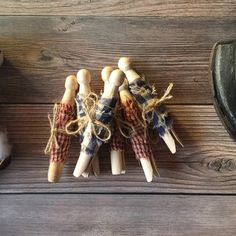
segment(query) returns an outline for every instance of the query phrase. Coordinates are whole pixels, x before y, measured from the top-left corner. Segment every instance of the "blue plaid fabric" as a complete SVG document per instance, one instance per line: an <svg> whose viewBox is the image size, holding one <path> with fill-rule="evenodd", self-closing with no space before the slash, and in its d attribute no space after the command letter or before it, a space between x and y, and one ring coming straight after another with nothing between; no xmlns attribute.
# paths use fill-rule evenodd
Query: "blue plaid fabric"
<svg viewBox="0 0 236 236"><path fill-rule="evenodd" d="M97 120L107 125L111 124L114 114L115 107L117 102L117 98L108 99L106 98L101 98L100 101L99 100L95 114L96 121ZM88 144L85 146L82 145L84 151L90 155L92 155L96 154L103 142L97 138L94 134L92 134ZM104 128L103 128L99 126L95 127L96 131L99 136L100 137L104 137L105 132Z"/></svg>
<svg viewBox="0 0 236 236"><path fill-rule="evenodd" d="M84 117L85 115L85 113L83 107L83 96L78 93L76 96L76 98L77 104L76 102L77 108L77 117Z"/></svg>
<svg viewBox="0 0 236 236"><path fill-rule="evenodd" d="M130 91L134 97L137 102L141 107L146 106L150 103L151 100L157 97L157 94L153 91L152 87L148 84L146 80L142 79L138 79L133 82L129 84L129 87ZM147 113L146 116L148 122L151 127L153 127L153 130L157 132L160 136L164 135L167 129L171 128L172 124L172 120L168 115L163 109L163 106L159 106L154 109L154 110Z"/></svg>
<svg viewBox="0 0 236 236"><path fill-rule="evenodd" d="M85 116L86 115L84 111L83 102L84 96L78 93L77 92L76 99L77 103L76 101L77 111L77 118L81 117L79 118L81 118ZM78 137L80 137L80 142L84 141L83 140L83 136L82 134ZM85 128L83 131L84 133Z"/></svg>
<svg viewBox="0 0 236 236"><path fill-rule="evenodd" d="M152 93L152 87L143 79L138 79L131 83L129 85L130 92L131 92L138 103L140 105L147 105L150 100L156 97L155 94Z"/></svg>

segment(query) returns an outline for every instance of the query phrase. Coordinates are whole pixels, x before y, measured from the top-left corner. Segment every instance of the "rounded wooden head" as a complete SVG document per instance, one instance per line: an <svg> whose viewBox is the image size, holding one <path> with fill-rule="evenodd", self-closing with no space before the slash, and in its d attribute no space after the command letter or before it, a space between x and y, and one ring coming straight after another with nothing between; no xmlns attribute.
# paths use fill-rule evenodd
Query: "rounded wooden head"
<svg viewBox="0 0 236 236"><path fill-rule="evenodd" d="M78 84L75 76L73 75L71 75L67 77L65 81L65 88L67 89L74 90L74 91L78 89Z"/></svg>
<svg viewBox="0 0 236 236"><path fill-rule="evenodd" d="M119 91L126 90L128 90L128 82L126 78L125 78L123 83L122 84L119 88Z"/></svg>
<svg viewBox="0 0 236 236"><path fill-rule="evenodd" d="M80 85L83 84L89 84L91 81L91 76L89 71L85 69L82 69L78 71L77 76L77 81Z"/></svg>
<svg viewBox="0 0 236 236"><path fill-rule="evenodd" d="M105 84L105 82L109 82L109 78L113 70L113 68L109 66L106 66L106 68L105 66L101 72L101 77L104 82Z"/></svg>
<svg viewBox="0 0 236 236"><path fill-rule="evenodd" d="M113 70L109 78L109 82L112 87L117 87L121 86L122 82L123 83L125 76L123 72L119 69L115 69L117 70Z"/></svg>
<svg viewBox="0 0 236 236"><path fill-rule="evenodd" d="M123 57L119 59L118 65L119 69L123 71L124 72L125 72L130 69L131 69L131 62L130 58L127 57Z"/></svg>

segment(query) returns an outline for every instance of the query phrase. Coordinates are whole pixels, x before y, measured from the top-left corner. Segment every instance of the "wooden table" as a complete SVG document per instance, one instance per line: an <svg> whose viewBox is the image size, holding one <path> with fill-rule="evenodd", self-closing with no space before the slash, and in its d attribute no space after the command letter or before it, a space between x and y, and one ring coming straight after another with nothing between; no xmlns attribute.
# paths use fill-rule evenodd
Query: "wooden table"
<svg viewBox="0 0 236 236"><path fill-rule="evenodd" d="M231 139L219 120L212 104L211 91L208 79L208 65L211 48L216 41L236 38L236 2L232 0L218 1L187 1L183 0L175 1L155 0L143 1L97 1L67 0L58 1L0 0L0 47L5 55L5 62L0 71L0 123L8 128L10 140L13 144L13 160L8 169L0 172L0 235L156 235L207 235L236 235L236 143ZM162 141L153 147L159 171L161 176L151 183L146 183L141 168L126 144L127 175L121 176L111 176L108 147L103 147L100 152L102 173L99 178L75 179L72 174L79 152L78 138L73 139L70 158L67 164L60 183L54 184L47 183L48 158L43 155L49 132L47 113L52 111L53 103L58 101L64 90L64 80L67 75L75 73L82 68L91 69L93 89L98 93L102 87L100 72L104 65L116 66L120 56L130 56L135 62L135 67L157 86L161 94L171 81L175 84L173 92L174 99L168 102L168 108L175 119L175 129L185 144L185 148L179 148L176 155L171 155Z"/></svg>

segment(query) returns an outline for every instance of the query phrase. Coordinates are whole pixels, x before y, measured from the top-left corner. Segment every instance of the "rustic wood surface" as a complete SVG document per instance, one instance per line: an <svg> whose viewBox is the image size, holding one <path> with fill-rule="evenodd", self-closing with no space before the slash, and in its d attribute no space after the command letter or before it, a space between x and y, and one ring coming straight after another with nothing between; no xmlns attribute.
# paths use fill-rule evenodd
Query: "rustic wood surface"
<svg viewBox="0 0 236 236"><path fill-rule="evenodd" d="M79 143L78 138L73 138L71 149L71 157L66 166L60 183L54 185L46 182L48 164L47 157L43 155L43 150L46 144L49 133L49 128L46 114L52 111L52 105L2 105L0 108L0 123L6 126L9 132L9 137L13 145L13 162L7 170L0 172L0 181L1 187L0 192L4 193L65 192L81 193L86 192L110 193L135 192L178 193L236 193L236 181L235 177L236 165L236 144L231 139L219 120L212 105L186 105L182 106L176 105L170 105L168 108L175 119L175 129L186 146L182 149L180 146L176 155L171 154L162 140L159 140L159 145L153 145L153 148L159 171L161 176L155 179L154 183L146 183L142 170L135 158L133 154L128 151L131 144L127 143L126 157L127 163L127 173L123 176L111 176L108 145L106 145L101 149L99 153L101 161L101 176L98 178L92 177L87 180L82 178L76 179L72 175L79 153Z"/></svg>
<svg viewBox="0 0 236 236"><path fill-rule="evenodd" d="M181 104L212 104L208 75L209 56L213 45L216 41L236 38L236 33L235 29L236 21L235 17L228 17L221 19L205 17L204 18L184 17L173 18L153 17L50 17L13 17L1 16L0 21L0 45L7 59L1 69L0 92L0 101L7 103L49 103L56 102L64 91L64 79L68 74L75 73L82 68L87 68L91 70L93 79L92 84L94 91L100 92L102 85L100 77L100 71L106 65L117 66L118 58L125 55L132 57L135 63L135 67L149 79L151 83L156 84L160 94L172 81L175 85L173 92L174 98L170 103ZM22 88L24 88L26 96L22 95ZM12 92L7 91L10 86Z"/></svg>
<svg viewBox="0 0 236 236"><path fill-rule="evenodd" d="M121 235L154 236L158 235L169 236L169 235L194 236L204 235L211 236L228 236L235 235L236 204L234 196L194 196L144 195L72 195L65 194L57 195L41 195L30 195L0 195L0 201L1 211L0 218L2 235L49 235L48 232L53 236L62 235L80 235L87 236L96 235L100 236Z"/></svg>
<svg viewBox="0 0 236 236"><path fill-rule="evenodd" d="M236 192L236 143L229 136L219 119L214 108L208 76L208 68L211 49L214 43L220 40L236 39L236 1L220 1L152 0L144 1L92 0L48 1L12 0L6 1L0 0L0 49L5 53L5 61L0 70L0 124L7 127L13 148L12 162L8 169L0 171L0 235L158 235L215 235L232 236L236 234L235 218L236 208L234 201ZM130 144L126 145L127 174L123 176L111 176L109 157L109 149L106 144L99 152L101 161L101 176L97 178L75 179L72 174L79 152L79 143L77 138L73 138L70 158L67 163L60 183L54 184L47 183L48 159L43 153L49 133L47 114L52 112L53 103L58 101L63 94L65 77L70 74L74 74L81 68L91 69L93 89L99 93L102 87L100 72L103 66L108 65L116 66L120 56L130 56L134 61L135 68L157 87L161 95L170 82L174 82L173 99L168 102L168 108L175 120L175 129L184 143L184 148L179 147L176 155L171 155L161 139L153 147L160 176L151 183L146 183L142 169L129 150Z"/></svg>
<svg viewBox="0 0 236 236"><path fill-rule="evenodd" d="M193 17L202 16L222 17L229 16L235 16L236 6L236 2L233 0L201 0L197 1L177 0L165 1L167 0L130 0L126 1L114 0L56 0L52 1L42 0L33 1L29 0L7 0L9 1L0 0L0 14L3 15L78 15L115 16L160 16L164 17L169 16L195 16Z"/></svg>

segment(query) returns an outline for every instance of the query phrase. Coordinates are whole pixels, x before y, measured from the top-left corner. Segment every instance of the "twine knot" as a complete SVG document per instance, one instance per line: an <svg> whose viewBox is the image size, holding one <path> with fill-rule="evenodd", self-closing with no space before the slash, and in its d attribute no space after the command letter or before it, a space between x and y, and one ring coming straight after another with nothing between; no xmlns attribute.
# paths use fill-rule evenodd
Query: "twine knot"
<svg viewBox="0 0 236 236"><path fill-rule="evenodd" d="M173 97L170 93L173 87L173 83L170 83L164 94L160 99L158 98L154 98L149 101L147 105L145 104L143 105L142 112L142 116L145 121L147 121L146 114L150 112L153 112L158 105L159 107L159 105L167 100L171 99ZM152 114L151 117L153 116Z"/></svg>
<svg viewBox="0 0 236 236"><path fill-rule="evenodd" d="M44 151L45 154L49 154L55 144L56 149L59 149L59 146L56 135L59 132L65 132L64 130L56 128L56 117L58 109L58 104L55 104L53 110L53 116L52 120L49 113L48 115L48 117L50 128L50 134L46 147Z"/></svg>
<svg viewBox="0 0 236 236"><path fill-rule="evenodd" d="M89 124L91 124L91 127L89 135L90 136L94 135L96 138L103 142L105 142L109 140L111 136L111 130L109 125L103 123L96 119L96 112L99 101L98 100L98 95L92 92L91 92L84 98L82 102L83 104L83 111L85 115L82 117L78 117L74 120L69 122L66 126L66 133L69 135L77 135L75 134L83 135L83 133L88 125ZM77 128L76 130L72 130L70 129L71 125L75 125L73 124L77 124ZM78 104L77 100L76 99L76 104Z"/></svg>

